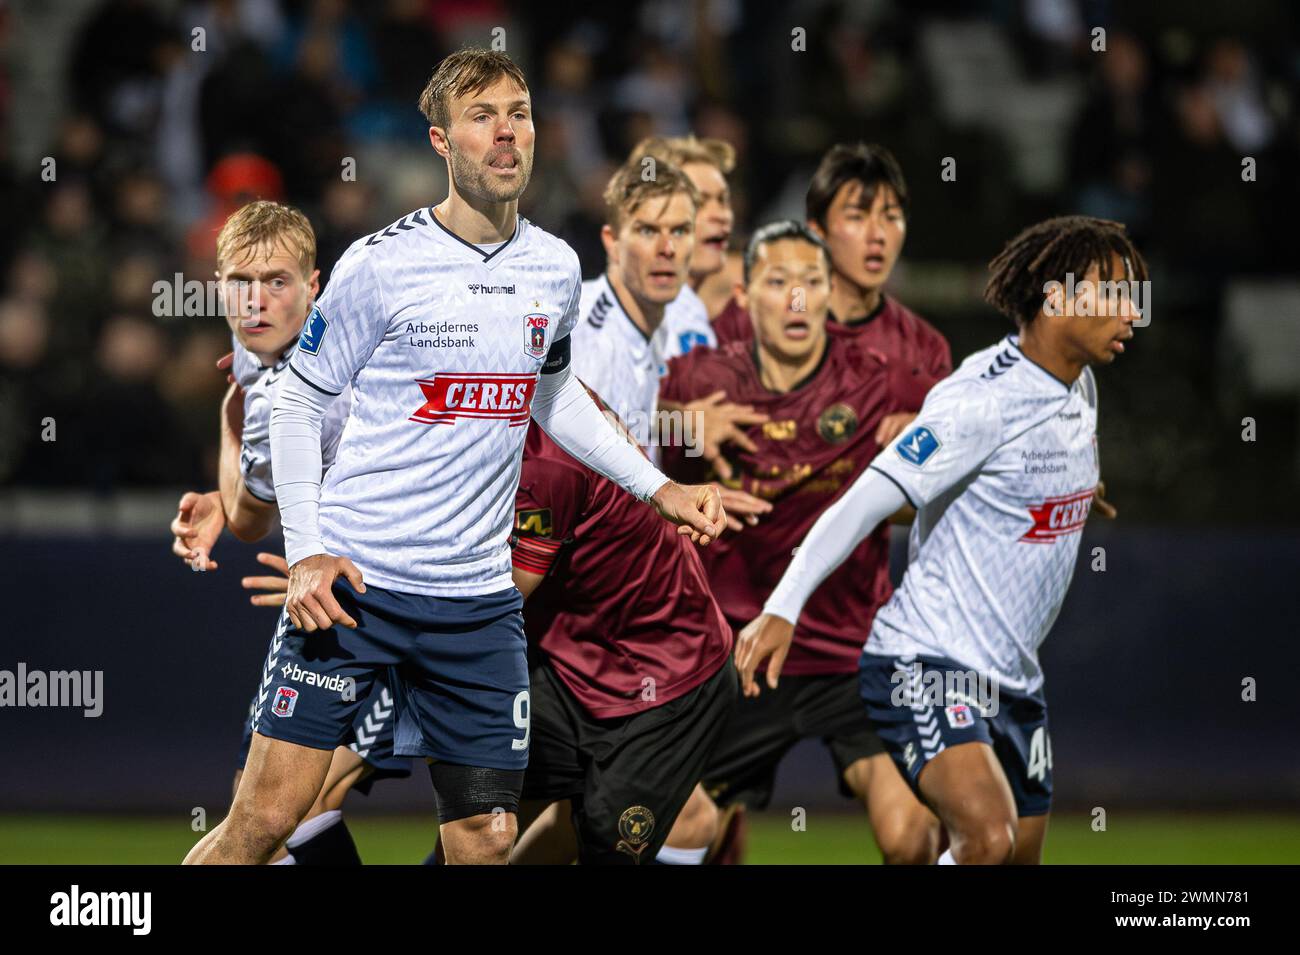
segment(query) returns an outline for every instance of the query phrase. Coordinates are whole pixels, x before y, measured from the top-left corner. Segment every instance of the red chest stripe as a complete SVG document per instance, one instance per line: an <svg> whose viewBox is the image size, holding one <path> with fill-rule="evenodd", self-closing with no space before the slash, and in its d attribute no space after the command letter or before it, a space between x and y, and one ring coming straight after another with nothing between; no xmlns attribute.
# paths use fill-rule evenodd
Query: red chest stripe
<svg viewBox="0 0 1300 955"><path fill-rule="evenodd" d="M511 427L527 424L530 416L530 406L536 383L536 374L459 374L437 373L433 379L416 380L427 400L408 420L426 424L454 424L457 417L506 419Z"/></svg>
<svg viewBox="0 0 1300 955"><path fill-rule="evenodd" d="M1026 542L1049 543L1062 536L1081 530L1088 517L1094 492L1090 489L1065 496L1046 499L1042 505L1028 509L1034 524L1020 540Z"/></svg>

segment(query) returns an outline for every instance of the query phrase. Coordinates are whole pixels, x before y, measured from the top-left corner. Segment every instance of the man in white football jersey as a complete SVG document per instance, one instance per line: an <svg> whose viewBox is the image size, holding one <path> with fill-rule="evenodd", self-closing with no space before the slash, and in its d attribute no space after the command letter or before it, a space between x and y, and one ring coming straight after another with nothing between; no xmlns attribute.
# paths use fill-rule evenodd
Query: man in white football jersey
<svg viewBox="0 0 1300 955"><path fill-rule="evenodd" d="M1023 231L993 260L985 300L1016 321L1020 332L972 356L930 391L915 422L899 435L811 529L760 616L743 630L735 657L746 695L759 693L754 668L770 655L766 683L775 688L801 608L815 589L877 524L908 502L918 511L910 536L911 561L902 584L876 617L860 663L861 689L870 717L903 775L942 821L950 841L941 863L1039 863L1051 800L1051 750L1038 648L1053 624L1070 583L1082 530L1098 483L1095 382L1089 366L1111 364L1131 337L1135 313L1132 283L1146 280L1146 266L1119 223L1072 215L1046 221Z"/></svg>
<svg viewBox="0 0 1300 955"><path fill-rule="evenodd" d="M688 282L668 306L659 334L660 346L666 361L699 346L716 347L717 340L711 325L712 315L698 292L705 282L725 269L727 248L734 222L727 177L735 167L734 147L723 140L686 135L677 137L650 137L637 144L628 161L644 171L647 157L658 165L669 164L683 171L694 185L697 195L694 247L690 256Z"/></svg>
<svg viewBox="0 0 1300 955"><path fill-rule="evenodd" d="M503 52L464 49L442 60L421 97L431 145L449 166L449 196L437 206L417 210L348 248L307 321L271 414L271 445L290 576L285 611L266 672L294 674L274 681L262 706L241 785L220 834L187 857L190 862L262 862L283 842L319 793L331 756L378 673L399 668L397 753L428 760L449 863L506 862L516 834L515 816L529 742L529 694L520 595L512 584L509 539L523 443L530 416L567 452L653 506L692 540L707 546L725 520L716 488L671 483L611 426L572 372L569 334L576 321L581 272L571 248L517 215L517 203L531 172L534 138L529 90L521 72ZM321 482L321 420L334 397L350 386L353 401L334 464Z"/></svg>
<svg viewBox="0 0 1300 955"><path fill-rule="evenodd" d="M234 379L222 403L219 491L184 494L172 526L174 552L198 572L218 569L211 553L225 526L242 541L258 541L275 529L277 510L272 472L269 426L272 403L319 289L315 235L309 221L298 209L260 199L242 207L228 218L217 237L217 273L233 344L228 366ZM358 711L350 736L335 751L325 788L276 861L300 864L347 865L361 862L342 815L342 801L354 784L364 792L377 778L409 775L409 761L392 756L392 737L396 720L388 678L376 680L369 697ZM322 467L332 464L350 402L345 393L332 403L322 424ZM236 791L251 739L258 704L272 678L259 667L254 696L237 760ZM259 553L258 560L276 570L284 569L281 557ZM244 578L245 588L259 588L269 578ZM256 605L276 603L260 594L251 598Z"/></svg>
<svg viewBox="0 0 1300 955"><path fill-rule="evenodd" d="M629 162L615 172L604 190L606 213L601 235L608 263L604 274L583 283L579 308L580 320L574 330L574 371L616 414L653 461L658 459L659 430L655 425L655 412L661 373L666 360L660 333L668 306L684 289L694 245L694 227L698 195L691 181L677 167L661 162L649 178L639 164Z"/></svg>

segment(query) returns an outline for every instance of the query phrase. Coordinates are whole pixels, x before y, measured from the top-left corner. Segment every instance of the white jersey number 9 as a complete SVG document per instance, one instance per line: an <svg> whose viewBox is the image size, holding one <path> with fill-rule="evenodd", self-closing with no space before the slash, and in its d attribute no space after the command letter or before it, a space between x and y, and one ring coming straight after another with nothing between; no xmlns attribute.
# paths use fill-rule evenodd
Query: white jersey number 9
<svg viewBox="0 0 1300 955"><path fill-rule="evenodd" d="M511 744L513 751L523 751L528 749L530 737L530 702L529 691L525 690L518 693L514 699L513 708L513 718L516 728L523 730L524 734L523 739L512 739Z"/></svg>

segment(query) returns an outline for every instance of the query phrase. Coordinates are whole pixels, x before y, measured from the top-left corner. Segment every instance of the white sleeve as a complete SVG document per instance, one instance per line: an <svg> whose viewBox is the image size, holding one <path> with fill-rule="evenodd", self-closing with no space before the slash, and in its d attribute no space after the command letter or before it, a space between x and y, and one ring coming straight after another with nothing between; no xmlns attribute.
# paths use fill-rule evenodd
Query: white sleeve
<svg viewBox="0 0 1300 955"><path fill-rule="evenodd" d="M362 245L355 245L336 263L326 290L304 324L298 348L289 363L290 374L281 381L271 414L270 431L274 481L284 535L286 560L291 567L304 558L326 552L320 537L319 508L323 455L321 446L323 423L330 408L383 339L389 324L378 279Z"/></svg>
<svg viewBox="0 0 1300 955"><path fill-rule="evenodd" d="M863 472L843 495L820 516L801 543L777 586L764 605L762 611L796 623L803 606L819 586L877 526L906 503L903 493L890 479L870 468Z"/></svg>
<svg viewBox="0 0 1300 955"><path fill-rule="evenodd" d="M319 505L323 458L321 444L322 421L335 399L294 373L281 382L271 417L271 446L275 487L285 541L285 558L290 567L307 557L326 552L320 537L319 522Z"/></svg>
<svg viewBox="0 0 1300 955"><path fill-rule="evenodd" d="M385 336L389 323L389 315L384 304L381 282L363 244L348 249L335 265L326 288L305 322L297 348L290 361L290 366L304 380L329 395L339 395L346 389L359 369L364 366Z"/></svg>
<svg viewBox="0 0 1300 955"><path fill-rule="evenodd" d="M928 394L915 421L892 441L872 462L871 468L880 471L896 483L913 506L918 508L933 500L980 467L1001 442L1003 429L1000 407L989 384L976 379L949 379L936 384Z"/></svg>
<svg viewBox="0 0 1300 955"><path fill-rule="evenodd" d="M566 335L552 345L535 391L532 407L532 418L563 450L601 475L613 481L641 500L647 500L669 480L611 424L574 374L569 360L570 336Z"/></svg>

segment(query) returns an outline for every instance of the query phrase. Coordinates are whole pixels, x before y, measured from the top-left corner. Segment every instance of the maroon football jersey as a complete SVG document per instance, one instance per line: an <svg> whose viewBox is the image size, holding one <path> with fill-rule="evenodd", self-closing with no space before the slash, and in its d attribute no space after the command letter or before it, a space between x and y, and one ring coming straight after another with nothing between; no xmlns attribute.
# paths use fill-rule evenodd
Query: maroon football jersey
<svg viewBox="0 0 1300 955"><path fill-rule="evenodd" d="M731 485L773 503L773 510L753 526L725 534L702 553L713 592L732 626L739 629L756 617L790 562L793 553L822 512L848 488L880 451L873 434L884 415L902 410L890 393L888 367L870 350L848 336L831 336L821 366L804 382L786 394L770 391L761 383L751 342L734 342L720 349L698 349L672 360L660 391L665 400L685 402L722 389L730 401L749 404L771 418L766 424L750 426L746 432L758 449L756 454L733 449L727 454L736 472ZM783 672L793 675L853 672L876 611L890 596L888 525L883 523L857 547L849 559L825 580L804 607ZM687 457L681 448L663 448L663 464L687 481L711 479L701 458Z"/></svg>
<svg viewBox="0 0 1300 955"><path fill-rule="evenodd" d="M529 425L515 507L513 558L516 567L548 576L526 602L525 631L578 702L596 718L621 717L648 709L683 695L715 674L731 654L733 633L712 595L696 546L649 507L568 455L534 423Z"/></svg>
<svg viewBox="0 0 1300 955"><path fill-rule="evenodd" d="M827 324L828 331L835 336L854 338L879 353L890 367L891 387L902 408L911 411L919 411L925 395L936 382L948 376L953 368L949 344L943 335L929 323L890 296L884 295L880 306L873 314L849 323L842 323L830 317ZM732 298L712 324L720 348L732 341L752 341L753 329L750 315Z"/></svg>

